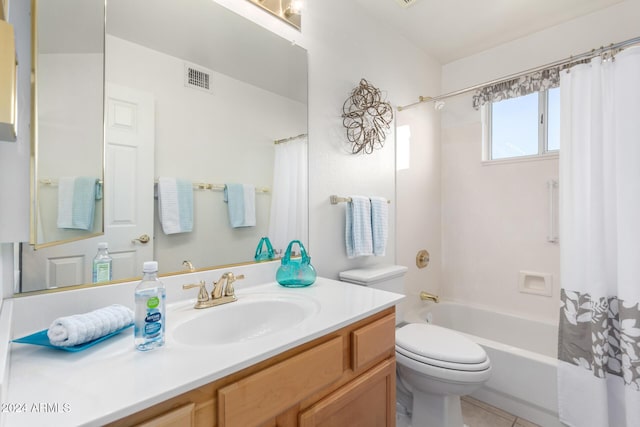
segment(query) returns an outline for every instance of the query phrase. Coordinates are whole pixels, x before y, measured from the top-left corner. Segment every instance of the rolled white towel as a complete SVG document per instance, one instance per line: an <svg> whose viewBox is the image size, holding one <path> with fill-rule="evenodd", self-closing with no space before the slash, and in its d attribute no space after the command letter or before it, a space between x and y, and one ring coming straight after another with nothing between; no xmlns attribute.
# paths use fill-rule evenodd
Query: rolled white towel
<svg viewBox="0 0 640 427"><path fill-rule="evenodd" d="M94 340L128 326L134 322L134 314L132 310L122 305L113 305L82 314L78 314L59 318L53 321L47 332L48 337L52 345L56 346L67 347L78 345Z"/></svg>

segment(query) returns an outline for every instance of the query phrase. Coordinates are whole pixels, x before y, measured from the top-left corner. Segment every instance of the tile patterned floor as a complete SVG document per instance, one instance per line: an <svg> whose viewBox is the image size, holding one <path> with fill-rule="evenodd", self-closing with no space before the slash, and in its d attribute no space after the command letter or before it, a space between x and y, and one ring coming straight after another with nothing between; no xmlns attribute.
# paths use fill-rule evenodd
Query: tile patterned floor
<svg viewBox="0 0 640 427"><path fill-rule="evenodd" d="M464 422L469 427L538 427L540 426L506 412L502 410L467 396L461 398L462 410Z"/></svg>
<svg viewBox="0 0 640 427"><path fill-rule="evenodd" d="M541 427L535 424L470 397L466 396L461 399L463 419L467 427ZM397 427L410 427L409 420L400 414L397 419Z"/></svg>

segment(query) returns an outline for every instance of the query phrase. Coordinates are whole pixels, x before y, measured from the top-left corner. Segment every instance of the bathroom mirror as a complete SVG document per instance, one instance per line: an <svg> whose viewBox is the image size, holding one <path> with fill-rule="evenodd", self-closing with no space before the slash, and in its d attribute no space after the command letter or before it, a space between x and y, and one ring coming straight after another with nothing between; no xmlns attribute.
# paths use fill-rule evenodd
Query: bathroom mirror
<svg viewBox="0 0 640 427"><path fill-rule="evenodd" d="M32 169L32 207L31 242L38 248L98 235L103 232L102 201L98 194L91 195L103 181L103 130L104 31L105 11L104 0L32 0L32 16L34 25L32 33L33 48L32 53L33 70L32 91ZM80 179L71 181L70 177L84 177L98 185L86 185L87 192L82 193ZM84 209L73 212L73 202L83 204ZM79 185L76 193L69 191L75 184Z"/></svg>
<svg viewBox="0 0 640 427"><path fill-rule="evenodd" d="M105 166L103 192L105 234L54 246L34 249L33 245L22 244L21 293L91 283L91 263L99 242L107 241L113 261L113 280L129 280L140 276L142 261L157 259L162 275L184 270L183 261L188 260L197 269L251 262L260 238L267 235L275 219L289 218L300 224L294 235L307 243L307 220L306 136L307 122L307 56L305 50L234 13L211 0L108 0L106 7L105 57L104 101ZM157 182L160 177L184 179L193 183L193 231L166 235L158 218ZM231 182L255 186L256 226L232 228L222 189ZM278 186L274 171L303 169L296 183L297 197L284 197L279 200L299 199L304 208L274 202L286 189ZM275 167L277 148L304 145L303 156L297 155L295 162ZM51 150L75 164L90 160L61 145ZM40 137L36 159L38 164L56 159L40 148L49 142ZM271 215L272 204L278 205L277 215ZM71 12L77 19L80 8ZM102 133L102 118L98 129Z"/></svg>

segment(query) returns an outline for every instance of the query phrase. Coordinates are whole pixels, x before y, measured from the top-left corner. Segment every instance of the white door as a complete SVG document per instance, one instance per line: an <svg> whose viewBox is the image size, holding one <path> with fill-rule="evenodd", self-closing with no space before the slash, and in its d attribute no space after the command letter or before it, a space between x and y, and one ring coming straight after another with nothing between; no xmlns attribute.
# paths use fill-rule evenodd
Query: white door
<svg viewBox="0 0 640 427"><path fill-rule="evenodd" d="M122 279L140 276L143 261L153 260L154 167L154 100L152 94L114 84L106 83L105 163L105 232L113 261L114 278ZM145 242L145 236L150 239Z"/></svg>
<svg viewBox="0 0 640 427"><path fill-rule="evenodd" d="M154 165L154 100L152 94L108 83L106 84L104 205L105 235L35 250L31 246L23 245L22 258L22 292L46 289L92 282L92 261L97 251L98 242L108 242L109 252L113 259L113 280L119 280L141 276L142 262L153 259ZM146 235L150 240L145 243L137 239Z"/></svg>

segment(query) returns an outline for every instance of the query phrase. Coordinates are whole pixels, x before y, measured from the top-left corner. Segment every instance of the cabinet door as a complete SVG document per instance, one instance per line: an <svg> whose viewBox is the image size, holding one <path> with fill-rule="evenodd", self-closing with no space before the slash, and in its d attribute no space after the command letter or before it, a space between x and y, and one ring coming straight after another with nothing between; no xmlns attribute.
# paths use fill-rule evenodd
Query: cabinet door
<svg viewBox="0 0 640 427"><path fill-rule="evenodd" d="M343 371L343 338L337 337L331 340L222 388L218 391L218 404L219 426L226 427L270 426L270 421L306 397L324 388L341 378Z"/></svg>
<svg viewBox="0 0 640 427"><path fill-rule="evenodd" d="M193 427L195 424L195 404L191 403L178 408L140 424L136 427Z"/></svg>
<svg viewBox="0 0 640 427"><path fill-rule="evenodd" d="M320 401L300 414L300 427L395 427L395 359L391 358L384 361Z"/></svg>

